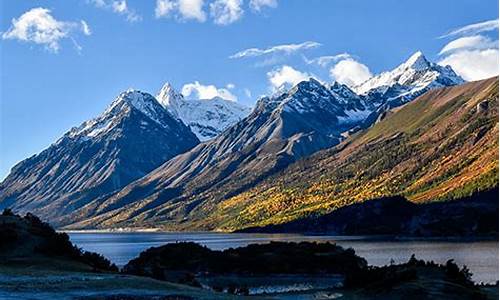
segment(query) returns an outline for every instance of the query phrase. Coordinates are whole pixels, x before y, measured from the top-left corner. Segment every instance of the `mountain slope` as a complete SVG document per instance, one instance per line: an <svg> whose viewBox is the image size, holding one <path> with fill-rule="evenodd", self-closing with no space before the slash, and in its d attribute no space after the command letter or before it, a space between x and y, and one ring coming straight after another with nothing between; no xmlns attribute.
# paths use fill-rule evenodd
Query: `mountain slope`
<svg viewBox="0 0 500 300"><path fill-rule="evenodd" d="M56 224L58 218L84 205L95 198L118 189L143 176L168 159L195 146L199 141L186 126L174 118L149 94L132 90L120 94L102 115L70 130L56 142L43 151L15 165L8 176L0 185L0 208L8 207L23 212L34 212Z"/></svg>
<svg viewBox="0 0 500 300"><path fill-rule="evenodd" d="M228 230L282 223L311 215L328 213L340 207L380 197L400 194L417 203L453 199L470 195L474 192L491 189L498 185L498 77L454 87L433 90L402 107L390 111L384 119L368 130L359 133L336 147L318 153L289 167L279 174L268 179L249 191L220 203L203 219L199 219L190 226L204 226L200 224L215 224L214 228Z"/></svg>
<svg viewBox="0 0 500 300"><path fill-rule="evenodd" d="M171 85L167 83L161 89L157 97L158 101L176 117L184 122L196 135L202 142L213 138L229 127L235 124L249 114L251 109L240 104L234 101L227 100L217 97L211 99L191 100L186 100L183 95L175 91Z"/></svg>
<svg viewBox="0 0 500 300"><path fill-rule="evenodd" d="M265 97L260 100L250 115L225 131L214 139L199 145L188 152L175 157L140 180L133 183L111 197L93 202L82 210L69 217L75 220L81 220L83 215L93 212L96 217L72 226L151 226L151 224L170 223L176 224L196 211L208 209L218 201L241 192L293 162L317 151L338 144L342 139L341 133L355 126L361 119L352 117L364 113L365 107L359 103L360 98L352 99L340 98L329 88L312 79L300 83L289 91L272 98Z"/></svg>
<svg viewBox="0 0 500 300"><path fill-rule="evenodd" d="M474 238L483 237L497 237L499 225L498 218L499 212L498 187L478 192L454 201L442 201L416 204L400 196L392 196L369 200L341 207L329 213L321 215L314 214L285 223L263 227L245 228L244 232L262 232L324 234L341 235L379 235L427 237L470 237Z"/></svg>

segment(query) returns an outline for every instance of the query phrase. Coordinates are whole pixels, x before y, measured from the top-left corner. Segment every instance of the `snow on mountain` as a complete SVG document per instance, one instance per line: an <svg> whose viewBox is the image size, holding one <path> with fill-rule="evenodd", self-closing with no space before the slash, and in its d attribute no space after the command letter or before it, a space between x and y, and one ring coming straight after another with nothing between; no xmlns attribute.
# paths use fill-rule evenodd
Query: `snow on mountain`
<svg viewBox="0 0 500 300"><path fill-rule="evenodd" d="M435 88L457 85L464 83L464 81L460 76L456 74L450 66L441 66L428 61L422 53L418 51L407 60L392 71L385 72L373 77L360 85L353 88L354 91L363 98L365 103L374 111L364 119L362 127L368 127L379 120L384 116L386 111L404 104L415 99L429 90Z"/></svg>
<svg viewBox="0 0 500 300"><path fill-rule="evenodd" d="M331 93L338 99L346 103L354 100L359 102L362 98L358 95L351 89L346 85L338 82L333 82L330 88Z"/></svg>
<svg viewBox="0 0 500 300"><path fill-rule="evenodd" d="M370 79L364 83L352 89L345 85L334 81L327 90L320 82L313 79L301 83L291 89L288 94L294 96L276 105L284 107L292 111L303 113L309 110L318 110L327 107L335 111L323 112L323 116L329 116L336 124L338 130L344 129L349 130L357 125L370 126L383 112L412 100L424 93L430 89L439 87L457 85L465 81L448 66L444 67L428 61L419 50L407 60L392 71L385 72ZM281 100L279 96L274 96L269 98ZM300 86L301 91L296 93ZM324 106L325 102L329 104Z"/></svg>
<svg viewBox="0 0 500 300"><path fill-rule="evenodd" d="M174 89L170 83L166 83L161 89L156 98L161 105L169 110L175 117L179 118L178 114L177 114L180 109L180 103L185 101L183 95L179 93Z"/></svg>
<svg viewBox="0 0 500 300"><path fill-rule="evenodd" d="M396 91L395 96L410 99L412 95L419 95L425 89L461 84L465 81L448 66L443 67L428 61L425 57L422 52L418 51L411 56L407 61L400 65L392 71L384 72L355 87L354 90L358 95L368 95L372 93L386 94L391 89Z"/></svg>
<svg viewBox="0 0 500 300"><path fill-rule="evenodd" d="M129 89L118 96L99 117L86 121L78 127L74 127L68 132L67 136L75 138L76 137L95 137L110 131L112 129L117 125L121 114L128 110L133 108L139 111L152 121L166 129L168 129L169 125L165 118L166 111L162 106L158 105L157 101L152 95L137 90Z"/></svg>
<svg viewBox="0 0 500 300"><path fill-rule="evenodd" d="M459 76L448 66L444 67L428 61L420 50L392 71L384 72L353 88L337 82L332 83L327 89L319 82L313 79L307 81L307 94L300 93L283 101L281 96L285 94L292 94L298 89L298 85L287 91L281 90L266 98L266 105L273 109L280 105L281 109L299 112L304 112L310 109L316 109L325 103L323 99L330 98L335 99L336 111L327 113L337 119L339 125L348 125L362 122L370 116L370 122L376 119L382 111L408 102L432 88L455 85L463 83L463 79ZM220 98L197 100L186 99L167 82L158 93L157 99L173 115L187 124L201 141L206 141L216 136L248 115L252 109L243 106L233 101L225 100Z"/></svg>
<svg viewBox="0 0 500 300"><path fill-rule="evenodd" d="M250 113L251 109L236 102L216 97L209 99L201 99L197 100L191 99L185 99L182 94L178 93L169 83L166 83L157 95L158 100L172 115L181 120L190 128L201 141L205 141L213 138L229 127L233 125L245 117Z"/></svg>
<svg viewBox="0 0 500 300"><path fill-rule="evenodd" d="M334 98L333 94L326 87L316 80L310 77L309 81L303 81L296 85L287 93L285 93L286 97L280 101L279 105L285 109L294 110L300 113L307 112L311 112L314 110L323 109L327 109L336 113L341 113L341 102Z"/></svg>
<svg viewBox="0 0 500 300"><path fill-rule="evenodd" d="M302 81L290 89L258 100L253 111L235 102L219 98L196 100L186 99L169 84L165 84L156 97L133 89L121 93L101 115L72 129L44 151L17 164L6 179L0 184L0 208L12 207L20 211L31 211L60 224L67 224L99 214L103 220L119 221L117 215L106 214L115 209L124 209L125 217L131 216L127 211L132 205L138 218L156 216L157 212L170 212L173 218L183 219L187 210L179 208L183 201L167 201L174 199L194 199L190 211L208 199L217 199L240 192L298 160L318 151L339 144L350 133L369 126L381 119L389 109L402 105L432 88L459 84L464 81L448 66L442 67L428 61L420 51L395 69L381 74L352 89L342 84L335 82L328 86L313 79ZM152 221L163 221L163 216Z"/></svg>
<svg viewBox="0 0 500 300"><path fill-rule="evenodd" d="M191 211L197 210L214 199L227 196L252 186L264 178L281 170L291 163L315 152L336 145L343 139L342 133L353 126L347 118L360 112L351 108L351 100L346 98L337 98L330 88L313 79L298 83L290 90L279 95L261 98L250 114L215 137L168 161L141 179L132 183L120 192L89 205L100 213L92 222L109 222L108 207L115 208L121 203L131 203L128 207L119 208L112 213L116 216L129 216L129 213L121 214L129 209L134 210L133 215L151 220L160 215L155 212L169 212L168 218L183 219L187 210L178 208L187 202L176 200L195 198L203 194L203 199L199 198L191 205ZM198 108L203 117L214 108L217 103L229 104L233 103L219 98L208 102L206 100L192 101L198 105L209 103L207 107ZM161 94L169 97L159 98L160 102L171 105L175 94L170 92L170 86ZM184 111L191 112L195 110L191 107L183 107L182 102L190 105L192 100L178 101L180 109L176 112L181 118ZM199 116L193 115L191 120L200 120ZM343 89L340 85L336 88Z"/></svg>
<svg viewBox="0 0 500 300"><path fill-rule="evenodd" d="M324 133L333 137L338 137L343 130L348 130L362 122L375 108L372 104L368 102L362 97L358 95L346 85L336 82L328 86L312 78L308 80L303 81L293 87L288 91L261 99L260 102L264 101L267 110L283 111L295 114L311 116L318 120L308 120L308 124L326 122L327 126L321 125L314 131L322 131L328 129L329 133Z"/></svg>

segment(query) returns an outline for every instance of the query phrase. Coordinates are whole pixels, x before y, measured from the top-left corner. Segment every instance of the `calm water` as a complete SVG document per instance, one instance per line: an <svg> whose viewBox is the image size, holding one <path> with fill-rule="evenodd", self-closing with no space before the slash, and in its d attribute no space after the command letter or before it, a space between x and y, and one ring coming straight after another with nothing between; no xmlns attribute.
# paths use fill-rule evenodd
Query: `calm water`
<svg viewBox="0 0 500 300"><path fill-rule="evenodd" d="M123 266L131 259L147 248L177 241L191 241L199 243L215 250L244 246L253 243L265 243L271 241L329 241L334 242L344 247L352 247L358 255L362 256L372 265L382 265L389 264L392 259L395 263L406 262L414 252L417 258L443 263L452 258L460 265L467 265L473 274L473 279L477 282L486 282L491 283L498 280L498 241L462 242L426 241L384 241L369 239L362 237L330 236L309 236L289 234L242 234L234 233L230 234L222 233L137 233L69 233L71 240L78 246L86 250L100 253L119 266Z"/></svg>

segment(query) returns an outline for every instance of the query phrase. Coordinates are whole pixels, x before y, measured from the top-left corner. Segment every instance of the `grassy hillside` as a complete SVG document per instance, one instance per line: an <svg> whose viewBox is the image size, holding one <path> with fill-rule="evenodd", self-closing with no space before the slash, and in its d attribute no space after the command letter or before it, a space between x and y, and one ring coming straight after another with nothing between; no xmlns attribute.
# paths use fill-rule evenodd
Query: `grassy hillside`
<svg viewBox="0 0 500 300"><path fill-rule="evenodd" d="M189 227L232 230L255 226L283 223L307 216L327 213L344 206L384 196L402 195L416 203L451 200L470 195L475 192L490 189L498 185L498 78L492 78L455 87L433 90L423 95L416 100L387 114L384 119L367 130L359 132L336 147L316 154L293 165L248 191L221 202L213 202L192 213L193 222L189 221L184 226Z"/></svg>

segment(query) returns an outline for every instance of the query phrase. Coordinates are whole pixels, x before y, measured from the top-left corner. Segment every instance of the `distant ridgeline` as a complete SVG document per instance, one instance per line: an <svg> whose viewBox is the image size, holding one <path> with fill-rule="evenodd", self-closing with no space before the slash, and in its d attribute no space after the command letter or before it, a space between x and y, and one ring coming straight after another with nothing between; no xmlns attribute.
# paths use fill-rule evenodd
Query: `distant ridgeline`
<svg viewBox="0 0 500 300"><path fill-rule="evenodd" d="M33 212L62 229L160 227L167 230L235 230L281 224L331 213L340 208L383 197L402 196L412 202L403 205L460 199L495 189L498 185L498 78L466 83L451 69L427 61L421 52L417 52L395 69L376 76L359 86L351 88L339 83L325 85L313 79L301 82L289 90L259 99L252 111L221 99L193 102L185 99L166 84L156 98L149 94L133 90L122 93L101 116L72 129L46 150L16 165L0 186L0 208L10 207L17 212ZM400 230L425 235L439 234L426 225L422 228ZM418 213L440 219L438 212L419 205ZM455 235L479 233L469 228L445 233ZM495 208L486 203L486 213Z"/></svg>

